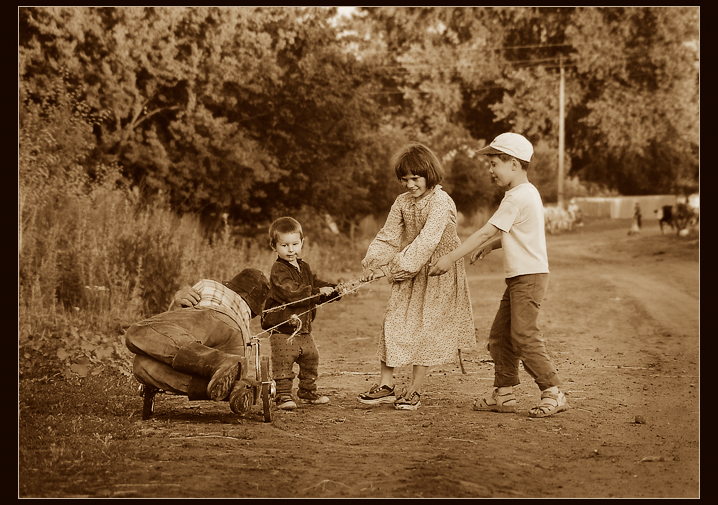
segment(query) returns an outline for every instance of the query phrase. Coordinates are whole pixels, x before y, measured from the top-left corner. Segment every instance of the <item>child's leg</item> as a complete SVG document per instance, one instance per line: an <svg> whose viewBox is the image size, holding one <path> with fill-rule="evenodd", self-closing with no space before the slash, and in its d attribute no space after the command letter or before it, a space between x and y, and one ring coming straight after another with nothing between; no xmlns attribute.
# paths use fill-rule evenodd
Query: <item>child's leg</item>
<svg viewBox="0 0 718 505"><path fill-rule="evenodd" d="M272 378L275 380L276 386L277 397L283 395L291 395L294 376L293 365L299 354L299 350L293 341L289 341L289 335L280 333L273 333L270 335Z"/></svg>
<svg viewBox="0 0 718 505"><path fill-rule="evenodd" d="M380 362L381 370L381 381L380 386L385 385L393 387L393 383L394 367L390 367L383 361Z"/></svg>
<svg viewBox="0 0 718 505"><path fill-rule="evenodd" d="M294 338L299 338L300 353L297 359L299 366L299 383L297 395L303 402L316 405L330 403L329 396L318 394L316 382L318 376L319 354L313 338L309 333L305 335L299 335Z"/></svg>
<svg viewBox="0 0 718 505"><path fill-rule="evenodd" d="M512 337L519 348L526 371L533 377L541 392L541 400L539 404L529 410L529 417L545 417L567 410L569 406L564 393L559 390L560 380L556 370L547 352L542 335L537 325L538 312L548 286L548 274L532 274L518 277L512 287L512 304L516 304L512 316Z"/></svg>
<svg viewBox="0 0 718 505"><path fill-rule="evenodd" d="M298 390L306 392L314 392L317 388L316 381L318 377L319 354L315 342L310 334L303 334L295 337L299 345L299 354L296 360L299 365L299 372L298 377L299 381Z"/></svg>
<svg viewBox="0 0 718 505"><path fill-rule="evenodd" d="M526 370L534 379L540 390L559 385L560 381L556 370L547 352L543 338L537 324L540 306L544 298L548 283L548 274L530 274L511 279L511 305L513 309L511 315L511 336L518 350Z"/></svg>
<svg viewBox="0 0 718 505"><path fill-rule="evenodd" d="M429 367L422 365L413 365L412 374L412 381L407 391L407 395L416 392L421 393L424 382L428 373Z"/></svg>
<svg viewBox="0 0 718 505"><path fill-rule="evenodd" d="M510 294L510 289L507 285L490 330L488 348L494 362L494 390L490 396L477 399L473 405L473 410L499 412L515 412L517 403L512 387L519 384L519 359L511 339L511 314L512 300Z"/></svg>
<svg viewBox="0 0 718 505"><path fill-rule="evenodd" d="M488 345L488 349L494 362L494 387L501 388L512 387L519 384L519 357L515 349L511 338L512 330L512 321L511 317L512 299L508 285L502 297L490 331Z"/></svg>

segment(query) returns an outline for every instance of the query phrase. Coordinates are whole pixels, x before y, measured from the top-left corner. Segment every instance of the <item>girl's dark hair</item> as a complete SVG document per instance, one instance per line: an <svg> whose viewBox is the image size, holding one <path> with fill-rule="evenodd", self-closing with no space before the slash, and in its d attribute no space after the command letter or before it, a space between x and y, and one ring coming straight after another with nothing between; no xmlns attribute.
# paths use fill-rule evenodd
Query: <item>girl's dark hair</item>
<svg viewBox="0 0 718 505"><path fill-rule="evenodd" d="M302 240L304 239L304 236L301 224L295 219L288 216L278 218L272 222L269 228L269 239L270 245L273 249L280 233L299 233Z"/></svg>
<svg viewBox="0 0 718 505"><path fill-rule="evenodd" d="M432 188L443 179L443 169L437 157L429 148L422 144L417 142L412 142L406 146L393 157L393 165L396 175L399 180L403 177L409 175L414 175L426 178L427 188Z"/></svg>

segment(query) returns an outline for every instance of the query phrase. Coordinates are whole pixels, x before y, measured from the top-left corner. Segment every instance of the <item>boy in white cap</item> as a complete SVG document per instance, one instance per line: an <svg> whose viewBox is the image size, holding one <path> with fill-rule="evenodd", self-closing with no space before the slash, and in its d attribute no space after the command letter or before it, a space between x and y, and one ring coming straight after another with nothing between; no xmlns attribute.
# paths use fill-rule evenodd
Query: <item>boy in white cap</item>
<svg viewBox="0 0 718 505"><path fill-rule="evenodd" d="M475 400L473 410L501 412L515 412L517 403L512 387L519 384L519 361L523 361L525 370L532 376L541 391L541 402L529 410L529 417L545 417L567 410L569 406L564 393L559 389L560 379L547 353L542 334L537 325L538 312L546 292L549 272L544 225L543 205L538 189L528 181L527 171L533 152L533 145L523 136L516 133L503 133L478 152L489 158L489 170L494 182L507 190L498 208L485 225L469 237L458 247L437 260L430 270L430 275L442 275L456 261L472 251L471 262L484 257L492 250L501 247L504 251L504 266L507 286L490 330L488 349L494 361L494 389L490 397Z"/></svg>

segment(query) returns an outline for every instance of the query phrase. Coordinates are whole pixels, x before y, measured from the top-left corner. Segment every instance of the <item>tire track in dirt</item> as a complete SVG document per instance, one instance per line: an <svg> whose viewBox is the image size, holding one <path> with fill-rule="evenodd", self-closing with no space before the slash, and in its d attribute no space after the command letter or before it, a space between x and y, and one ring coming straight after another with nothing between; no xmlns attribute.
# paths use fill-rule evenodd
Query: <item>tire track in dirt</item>
<svg viewBox="0 0 718 505"><path fill-rule="evenodd" d="M699 320L698 301L695 297L679 291L657 278L641 274L624 267L609 273L600 273L601 277L616 286L621 291L628 294L657 322L668 332L674 334L693 335L697 333Z"/></svg>

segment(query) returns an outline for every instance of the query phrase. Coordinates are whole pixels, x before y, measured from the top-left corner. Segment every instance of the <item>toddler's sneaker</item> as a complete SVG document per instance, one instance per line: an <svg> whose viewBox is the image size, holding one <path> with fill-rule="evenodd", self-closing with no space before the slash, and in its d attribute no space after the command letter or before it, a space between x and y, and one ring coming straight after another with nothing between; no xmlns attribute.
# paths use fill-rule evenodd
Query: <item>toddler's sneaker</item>
<svg viewBox="0 0 718 505"><path fill-rule="evenodd" d="M394 386L382 385L375 384L366 392L362 393L357 397L359 402L370 405L375 405L385 403L393 403L396 399L394 390Z"/></svg>
<svg viewBox="0 0 718 505"><path fill-rule="evenodd" d="M416 410L421 404L420 397L420 393L415 391L408 395L403 395L396 399L394 403L395 409L400 410Z"/></svg>
<svg viewBox="0 0 718 505"><path fill-rule="evenodd" d="M277 408L283 410L293 410L297 408L297 405L290 394L280 394L276 400Z"/></svg>
<svg viewBox="0 0 718 505"><path fill-rule="evenodd" d="M317 405L322 404L326 404L330 402L330 398L325 395L320 395L313 391L303 390L301 389L297 391L297 397L301 399L305 403Z"/></svg>

